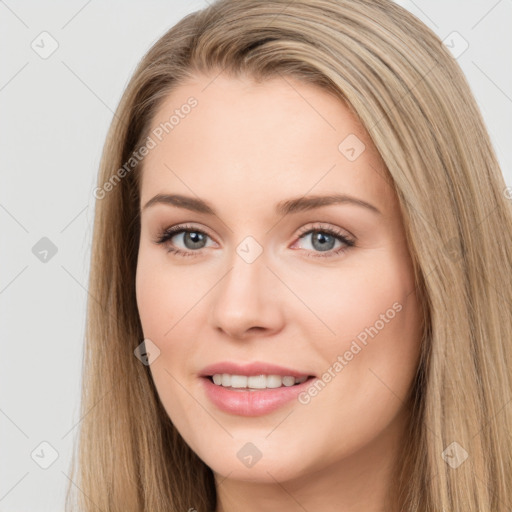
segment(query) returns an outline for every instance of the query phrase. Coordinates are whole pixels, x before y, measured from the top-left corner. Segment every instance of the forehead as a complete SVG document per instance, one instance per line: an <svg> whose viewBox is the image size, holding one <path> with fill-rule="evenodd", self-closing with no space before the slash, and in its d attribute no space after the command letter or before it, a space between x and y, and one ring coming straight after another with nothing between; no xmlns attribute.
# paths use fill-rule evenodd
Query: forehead
<svg viewBox="0 0 512 512"><path fill-rule="evenodd" d="M151 133L155 146L144 159L141 194L141 204L157 193L190 193L213 200L212 193L234 199L246 190L241 202L277 202L283 198L306 194L343 193L356 195L385 209L392 192L382 160L363 126L342 101L321 88L288 77L276 78L257 83L248 78L232 78L222 75L215 76L195 76L193 80L176 88L163 101L152 122Z"/></svg>

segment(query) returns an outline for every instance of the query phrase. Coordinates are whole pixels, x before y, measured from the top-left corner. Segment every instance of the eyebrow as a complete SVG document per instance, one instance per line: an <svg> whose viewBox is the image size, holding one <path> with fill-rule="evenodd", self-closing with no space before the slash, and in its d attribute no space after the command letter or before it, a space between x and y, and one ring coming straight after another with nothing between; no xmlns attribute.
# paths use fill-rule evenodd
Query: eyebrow
<svg viewBox="0 0 512 512"><path fill-rule="evenodd" d="M284 216L303 211L307 211L335 204L350 204L363 207L377 214L383 214L378 208L367 202L349 195L343 194L333 194L322 196L316 195L299 197L279 202L275 208L276 213ZM145 210L150 207L157 204L164 204L182 208L199 213L208 215L217 216L215 209L207 202L201 199L177 194L157 194L146 203L142 209Z"/></svg>

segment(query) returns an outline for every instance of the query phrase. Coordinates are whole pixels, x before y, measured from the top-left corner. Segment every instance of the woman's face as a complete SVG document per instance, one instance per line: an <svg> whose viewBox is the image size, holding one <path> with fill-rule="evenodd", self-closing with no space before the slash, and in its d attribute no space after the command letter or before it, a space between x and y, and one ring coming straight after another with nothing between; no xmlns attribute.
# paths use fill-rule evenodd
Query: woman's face
<svg viewBox="0 0 512 512"><path fill-rule="evenodd" d="M141 233L136 280L138 309L149 352L156 345L150 370L164 408L186 442L215 473L248 481L283 481L349 462L370 468L398 447L404 423L404 403L417 367L420 345L420 316L412 269L397 199L386 177L382 160L365 131L341 101L321 89L289 78L270 80L258 85L249 80L212 75L181 86L171 93L154 118L141 183ZM156 243L169 228L177 228L164 243ZM294 376L311 377L301 384L292 385Z"/></svg>

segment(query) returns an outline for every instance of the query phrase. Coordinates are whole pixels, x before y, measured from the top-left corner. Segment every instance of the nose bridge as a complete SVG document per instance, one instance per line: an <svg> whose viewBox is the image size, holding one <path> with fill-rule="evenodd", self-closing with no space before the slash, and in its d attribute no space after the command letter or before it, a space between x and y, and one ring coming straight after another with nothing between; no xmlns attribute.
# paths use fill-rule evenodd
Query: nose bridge
<svg viewBox="0 0 512 512"><path fill-rule="evenodd" d="M253 327L257 327L271 330L277 328L279 323L279 306L275 298L276 279L266 266L267 262L263 248L253 237L246 237L235 249L230 260L230 270L218 285L213 310L213 318L214 326L235 337L242 337L244 332Z"/></svg>
<svg viewBox="0 0 512 512"><path fill-rule="evenodd" d="M240 299L245 301L248 299L254 302L258 300L261 293L265 293L263 289L266 281L264 274L269 272L266 266L267 260L267 256L262 245L252 235L247 236L235 247L230 259L231 270L226 278L226 283L224 283L223 290L231 298L236 298L238 295Z"/></svg>

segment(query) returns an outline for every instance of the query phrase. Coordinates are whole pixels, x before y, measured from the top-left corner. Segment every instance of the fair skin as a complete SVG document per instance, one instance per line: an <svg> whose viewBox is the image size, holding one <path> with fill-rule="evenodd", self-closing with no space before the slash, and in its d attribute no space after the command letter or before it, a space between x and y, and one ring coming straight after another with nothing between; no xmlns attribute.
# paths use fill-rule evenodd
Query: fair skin
<svg viewBox="0 0 512 512"><path fill-rule="evenodd" d="M417 368L420 346L420 315L411 262L398 203L378 153L365 131L341 101L319 88L287 77L256 84L249 79L202 75L172 91L151 122L154 129L194 95L199 104L145 156L141 187L141 208L157 194L179 194L207 201L217 214L213 216L158 202L141 210L141 233L136 280L137 302L144 335L157 345L161 354L149 367L162 403L183 439L214 472L218 499L217 512L315 511L373 512L393 510L385 499L395 480L392 470L404 433L408 410L404 405ZM206 365L222 361L264 361L296 369L319 378L331 367L331 380L306 404L295 399L270 413L248 417L221 411L205 394L199 373ZM282 215L275 212L275 204L295 197L344 193L373 205L380 212L347 202ZM188 238L182 230L162 245L154 242L165 229L183 224L207 234L201 238ZM351 133L365 144L365 150L352 162L337 146ZM263 251L251 264L237 253L238 245L251 235ZM251 468L242 463L236 453L250 441L263 455ZM344 357L355 339L373 325L374 332L356 355ZM324 228L334 229L356 242L352 247L324 232ZM330 243L317 244L312 233L299 237L313 227ZM345 358L342 371L332 369L339 356ZM167 251L170 247L192 254L186 258Z"/></svg>

